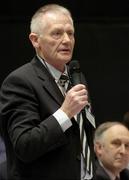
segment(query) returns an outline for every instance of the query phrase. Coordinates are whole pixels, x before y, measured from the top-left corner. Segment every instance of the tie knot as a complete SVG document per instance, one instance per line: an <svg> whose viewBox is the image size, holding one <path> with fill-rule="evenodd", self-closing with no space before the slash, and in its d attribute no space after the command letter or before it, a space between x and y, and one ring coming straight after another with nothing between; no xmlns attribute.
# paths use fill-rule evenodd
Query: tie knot
<svg viewBox="0 0 129 180"><path fill-rule="evenodd" d="M69 79L67 75L65 74L63 74L60 76L59 83L63 88L65 85L65 84Z"/></svg>

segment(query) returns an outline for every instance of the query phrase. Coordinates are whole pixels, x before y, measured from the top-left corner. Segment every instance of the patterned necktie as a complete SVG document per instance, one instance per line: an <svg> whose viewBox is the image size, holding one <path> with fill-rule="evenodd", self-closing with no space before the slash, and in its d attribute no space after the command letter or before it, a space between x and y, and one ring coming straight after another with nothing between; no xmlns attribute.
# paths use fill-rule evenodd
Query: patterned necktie
<svg viewBox="0 0 129 180"><path fill-rule="evenodd" d="M84 129L84 122L85 120L88 121L88 123L92 124L92 125L95 129L95 120L93 116L90 112L89 109L91 108L85 108L85 111L83 111L83 116L81 111L77 116L77 122L79 123L80 133L80 139L82 151L82 155L83 155L85 161L86 171L88 171L88 172L91 178L93 175L93 167L91 155L91 152L88 144L87 137L86 133ZM61 88L62 93L65 97L66 90L65 86L66 82L70 81L69 80L68 76L66 74L62 74L58 82ZM70 82L69 85L71 88ZM88 127L85 128L88 129ZM85 119L84 118L85 115Z"/></svg>
<svg viewBox="0 0 129 180"><path fill-rule="evenodd" d="M66 90L65 84L67 83L69 79L67 75L65 73L61 75L59 81L58 82L61 89L62 94L65 96Z"/></svg>
<svg viewBox="0 0 129 180"><path fill-rule="evenodd" d="M88 132L89 127L88 127L89 125L87 124L92 124L92 125L95 129L95 120L93 116L89 110L87 109L89 108L85 108L85 110L84 110L77 115L77 122L79 123L80 131L80 139L82 151L82 153L85 163L86 170L89 174L92 179L93 175L93 165L91 151L89 147L88 141L87 138L88 138L86 132L84 128L84 121L87 121L87 123L85 123L87 127L86 128Z"/></svg>

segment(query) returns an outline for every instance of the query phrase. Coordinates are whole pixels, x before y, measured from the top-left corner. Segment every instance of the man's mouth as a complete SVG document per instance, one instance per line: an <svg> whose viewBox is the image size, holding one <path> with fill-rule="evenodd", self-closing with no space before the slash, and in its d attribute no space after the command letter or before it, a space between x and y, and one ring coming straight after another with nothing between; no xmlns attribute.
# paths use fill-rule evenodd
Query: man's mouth
<svg viewBox="0 0 129 180"><path fill-rule="evenodd" d="M64 54L67 53L71 53L71 50L67 48L63 49L61 49L58 51Z"/></svg>

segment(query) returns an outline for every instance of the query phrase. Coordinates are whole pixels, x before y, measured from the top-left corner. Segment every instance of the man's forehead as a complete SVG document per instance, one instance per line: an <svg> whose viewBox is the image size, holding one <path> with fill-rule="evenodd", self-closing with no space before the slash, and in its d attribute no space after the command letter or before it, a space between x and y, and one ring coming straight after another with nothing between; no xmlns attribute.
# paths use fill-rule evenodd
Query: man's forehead
<svg viewBox="0 0 129 180"><path fill-rule="evenodd" d="M125 126L118 124L116 125L115 125L111 127L104 132L104 136L111 137L113 136L116 137L116 138L124 136L122 137L129 137L129 131Z"/></svg>
<svg viewBox="0 0 129 180"><path fill-rule="evenodd" d="M129 143L129 137L128 136L124 136L118 135L118 137L112 138L112 142L118 142Z"/></svg>
<svg viewBox="0 0 129 180"><path fill-rule="evenodd" d="M107 130L107 131L111 131L115 132L118 131L122 131L129 132L129 131L124 125L120 124L116 124L114 125L108 129Z"/></svg>
<svg viewBox="0 0 129 180"><path fill-rule="evenodd" d="M65 14L59 11L55 12L47 12L42 16L48 17L46 18L56 19L62 17L60 16L67 18L67 17L71 19L72 20L71 16L69 14Z"/></svg>

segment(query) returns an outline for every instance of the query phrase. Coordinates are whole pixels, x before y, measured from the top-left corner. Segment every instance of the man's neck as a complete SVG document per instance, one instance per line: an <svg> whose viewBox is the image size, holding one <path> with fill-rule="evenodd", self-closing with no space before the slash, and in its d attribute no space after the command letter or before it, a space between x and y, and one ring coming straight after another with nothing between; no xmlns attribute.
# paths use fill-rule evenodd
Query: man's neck
<svg viewBox="0 0 129 180"><path fill-rule="evenodd" d="M108 175L110 176L111 180L113 180L117 177L115 176L119 176L119 172L117 171L113 171L112 173L112 170L108 169L110 168L105 167L103 163L100 161L99 162L100 164Z"/></svg>

